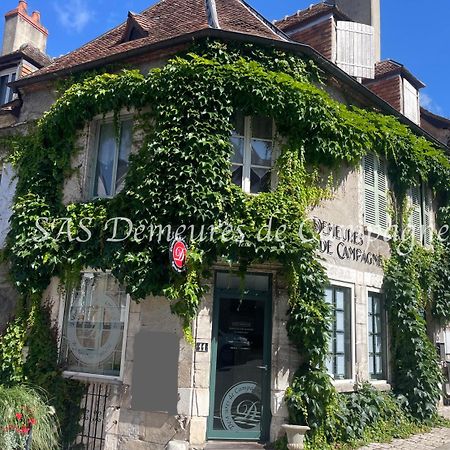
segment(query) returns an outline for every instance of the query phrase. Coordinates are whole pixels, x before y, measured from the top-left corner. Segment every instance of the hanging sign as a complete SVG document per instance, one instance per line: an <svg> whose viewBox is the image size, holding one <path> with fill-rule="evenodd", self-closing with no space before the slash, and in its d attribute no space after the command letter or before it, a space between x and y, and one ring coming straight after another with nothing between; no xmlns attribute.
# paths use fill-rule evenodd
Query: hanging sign
<svg viewBox="0 0 450 450"><path fill-rule="evenodd" d="M180 240L174 240L171 245L169 251L170 260L173 270L177 272L177 273L181 273L185 271L186 267L187 245L183 240L179 239Z"/></svg>

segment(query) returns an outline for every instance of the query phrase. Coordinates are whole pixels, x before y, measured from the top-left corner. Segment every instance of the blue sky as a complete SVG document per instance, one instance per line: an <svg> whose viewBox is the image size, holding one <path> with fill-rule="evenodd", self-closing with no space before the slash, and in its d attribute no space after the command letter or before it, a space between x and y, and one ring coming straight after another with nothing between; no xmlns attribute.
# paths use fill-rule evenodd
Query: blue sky
<svg viewBox="0 0 450 450"><path fill-rule="evenodd" d="M428 85L422 92L422 104L436 113L450 117L450 84L448 83L450 70L450 0L445 0L382 0L382 50L383 58L392 58L404 64L420 79ZM48 51L51 56L58 56L76 48L125 20L128 10L139 12L156 2L152 0L28 0L29 10L41 10L43 24L50 30ZM280 18L310 5L314 0L284 0L280 1L262 0L247 0L251 4L269 19ZM18 0L2 0L1 5L4 13L16 7ZM3 20L0 29L3 34Z"/></svg>

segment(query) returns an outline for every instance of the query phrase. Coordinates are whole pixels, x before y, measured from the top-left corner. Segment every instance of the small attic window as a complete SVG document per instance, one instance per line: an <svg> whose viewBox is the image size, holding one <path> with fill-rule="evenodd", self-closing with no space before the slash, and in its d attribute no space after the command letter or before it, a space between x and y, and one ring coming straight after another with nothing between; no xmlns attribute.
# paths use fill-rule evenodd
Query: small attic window
<svg viewBox="0 0 450 450"><path fill-rule="evenodd" d="M148 31L141 22L144 20L141 16L128 12L128 18L126 28L123 37L121 41L122 43L132 41L139 39L144 38L148 36Z"/></svg>
<svg viewBox="0 0 450 450"><path fill-rule="evenodd" d="M148 34L148 33L141 29L136 27L134 27L130 30L128 38L126 41L131 41L143 38L149 35Z"/></svg>

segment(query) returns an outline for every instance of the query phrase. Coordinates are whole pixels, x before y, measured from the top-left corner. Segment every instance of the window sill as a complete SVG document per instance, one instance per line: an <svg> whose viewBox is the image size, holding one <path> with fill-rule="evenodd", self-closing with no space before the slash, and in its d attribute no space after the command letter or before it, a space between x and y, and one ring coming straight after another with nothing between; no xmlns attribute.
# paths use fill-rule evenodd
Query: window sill
<svg viewBox="0 0 450 450"><path fill-rule="evenodd" d="M354 392L355 388L355 380L351 379L347 380L336 380L332 379L332 383L338 392Z"/></svg>
<svg viewBox="0 0 450 450"><path fill-rule="evenodd" d="M64 378L76 380L84 382L99 383L113 384L118 385L122 385L122 379L119 377L102 375L98 375L80 372L63 371L63 376Z"/></svg>
<svg viewBox="0 0 450 450"><path fill-rule="evenodd" d="M387 380L378 380L372 379L374 380L369 380L371 385L380 391L391 391L392 388L390 384Z"/></svg>

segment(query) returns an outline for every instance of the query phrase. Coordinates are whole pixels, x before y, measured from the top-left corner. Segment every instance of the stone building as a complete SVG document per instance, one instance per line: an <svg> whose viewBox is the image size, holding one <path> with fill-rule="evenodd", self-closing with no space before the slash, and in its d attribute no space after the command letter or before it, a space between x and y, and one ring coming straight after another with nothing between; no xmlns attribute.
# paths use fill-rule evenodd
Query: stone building
<svg viewBox="0 0 450 450"><path fill-rule="evenodd" d="M286 330L288 303L287 287L276 265L252 266L245 278L245 293L242 298L240 278L229 273L227 265L218 261L193 328L195 345L185 343L179 319L172 314L166 298L149 298L139 304L133 303L111 275L85 269L79 289L68 293L55 277L44 296L53 303L53 319L59 324L61 360L69 377L78 379L90 386L85 401L84 433L78 440L88 448L165 450L213 448L212 440L267 442L279 438L281 425L287 421L284 393L298 364L298 354L288 341ZM42 116L56 100L55 83L67 76L112 64L125 64L146 73L150 69L163 66L169 58L196 40L207 38L279 48L310 57L325 73L327 91L342 103L372 108L397 117L416 133L444 147L419 126L419 91L423 84L396 62L390 73L381 69L380 54L379 1L362 2L371 10L353 11L349 1L317 5L272 24L241 0L165 0L139 14L130 13L125 22L77 50L54 60L37 71L14 82L14 89L19 95L18 123L28 123ZM357 381L368 380L381 389L390 389L389 339L384 308L382 259L389 256L388 229L387 171L383 161L369 154L358 171L341 166L334 195L310 214L321 237L321 249L330 282L325 297L336 309L328 369L339 391L352 391ZM121 116L121 141L114 140L113 116L99 117L87 125L77 140L82 151L73 162L74 173L66 183L63 196L66 203L112 196L120 189L128 162L119 151L137 152L139 136L132 137L132 111ZM233 180L249 193L258 193L272 167L279 144L274 138L273 121L262 118L240 117L235 134L246 156L237 166ZM428 246L435 223L433 198L427 186L411 188L410 200L415 212L413 225L418 240ZM90 334L78 333L89 323L85 297L104 317ZM26 16L24 0L7 20L38 27L38 15ZM268 149L265 159L254 168L249 157L251 141ZM345 43L355 42L358 35L364 36L357 50L357 63L344 51ZM395 79L395 102L375 86ZM238 399L249 407L244 419L236 420L235 404ZM5 48L29 63L26 47L12 48ZM110 157L112 170L103 168ZM14 33L8 27L6 37Z"/></svg>
<svg viewBox="0 0 450 450"><path fill-rule="evenodd" d="M35 10L30 16L27 11L27 4L26 0L21 0L15 9L5 14L5 26L2 50L0 58L0 136L6 136L12 134L25 132L26 126L19 122L19 118L22 101L9 84L51 63L51 58L45 54L48 32L40 22L40 14ZM8 222L11 215L11 209L16 183L11 165L3 162L1 166L0 185L1 190L0 199L0 248L4 247L5 239L9 227ZM8 282L6 266L0 265L0 333L13 314L16 298L16 294ZM6 153L6 149L0 149L2 160Z"/></svg>

